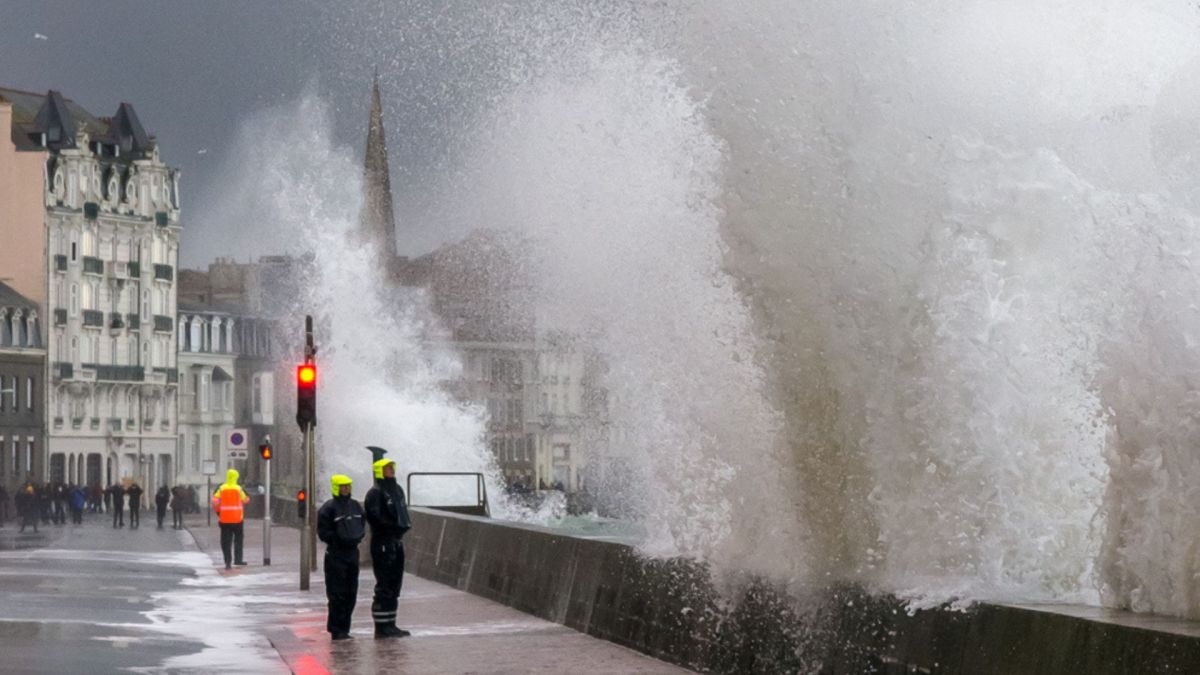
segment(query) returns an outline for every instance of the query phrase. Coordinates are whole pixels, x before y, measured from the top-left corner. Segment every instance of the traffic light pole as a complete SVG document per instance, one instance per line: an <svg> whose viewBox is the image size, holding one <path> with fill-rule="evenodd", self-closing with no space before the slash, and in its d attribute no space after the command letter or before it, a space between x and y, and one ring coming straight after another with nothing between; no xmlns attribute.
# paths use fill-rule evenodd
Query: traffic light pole
<svg viewBox="0 0 1200 675"><path fill-rule="evenodd" d="M305 458L303 529L301 535L300 590L310 590L310 573L316 570L316 527L315 476L316 468L315 443L317 370L315 361L316 351L313 335L313 321L311 315L305 315L305 359L297 374L297 422L303 433L303 450Z"/></svg>
<svg viewBox="0 0 1200 675"><path fill-rule="evenodd" d="M312 461L309 443L312 432L310 426L304 426L302 447L305 458L305 468L304 487L305 507L303 513L303 526L301 534L300 579L300 590L307 591L310 587L310 576L311 568L309 563L314 554L310 551L312 544L309 534L311 530L311 512L307 505L312 502L311 481L311 467Z"/></svg>
<svg viewBox="0 0 1200 675"><path fill-rule="evenodd" d="M271 463L269 455L264 459L265 467L265 491L263 529L263 565L268 567L271 563L271 526L272 520ZM269 448L271 443L269 434L265 439L266 444Z"/></svg>

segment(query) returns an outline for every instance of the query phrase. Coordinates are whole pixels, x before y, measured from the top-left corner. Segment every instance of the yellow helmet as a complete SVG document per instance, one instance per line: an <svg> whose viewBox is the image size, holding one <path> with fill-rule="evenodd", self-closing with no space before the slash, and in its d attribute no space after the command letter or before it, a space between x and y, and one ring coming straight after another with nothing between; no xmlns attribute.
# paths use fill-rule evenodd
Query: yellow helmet
<svg viewBox="0 0 1200 675"><path fill-rule="evenodd" d="M342 474L338 474L331 477L332 496L340 496L340 487L344 485L349 486L352 484L352 479L348 476Z"/></svg>
<svg viewBox="0 0 1200 675"><path fill-rule="evenodd" d="M384 458L373 463L374 478L381 481L384 477L383 473L386 466L396 464L394 460Z"/></svg>

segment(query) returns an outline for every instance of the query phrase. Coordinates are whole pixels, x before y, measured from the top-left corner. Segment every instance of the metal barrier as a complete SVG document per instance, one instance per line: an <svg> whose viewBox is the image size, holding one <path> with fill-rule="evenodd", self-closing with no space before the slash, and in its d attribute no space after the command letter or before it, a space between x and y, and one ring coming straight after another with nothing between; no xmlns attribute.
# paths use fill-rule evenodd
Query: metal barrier
<svg viewBox="0 0 1200 675"><path fill-rule="evenodd" d="M463 514L490 517L490 511L483 473L473 472L409 472L406 479L406 490L410 506L417 506ZM476 503L472 505L447 505L443 506L427 504L418 504L414 502L411 481L413 476L474 476L476 480Z"/></svg>

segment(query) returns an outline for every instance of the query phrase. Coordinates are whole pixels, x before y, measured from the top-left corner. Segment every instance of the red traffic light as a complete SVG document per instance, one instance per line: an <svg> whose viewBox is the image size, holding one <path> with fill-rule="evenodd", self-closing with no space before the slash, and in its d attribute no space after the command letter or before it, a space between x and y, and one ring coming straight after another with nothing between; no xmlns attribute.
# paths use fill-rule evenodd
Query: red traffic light
<svg viewBox="0 0 1200 675"><path fill-rule="evenodd" d="M272 457L272 451L271 446L267 444L259 445L260 457L265 460L270 460Z"/></svg>
<svg viewBox="0 0 1200 675"><path fill-rule="evenodd" d="M303 432L316 425L316 400L317 388L316 384L317 374L316 364L310 362L299 365L297 369L297 408L296 421Z"/></svg>
<svg viewBox="0 0 1200 675"><path fill-rule="evenodd" d="M298 382L302 385L311 385L315 384L317 375L316 366L311 364L299 365L297 373Z"/></svg>
<svg viewBox="0 0 1200 675"><path fill-rule="evenodd" d="M306 517L307 512L306 505L306 492L302 489L297 492L297 517L303 521Z"/></svg>
<svg viewBox="0 0 1200 675"><path fill-rule="evenodd" d="M302 489L297 492L297 501L302 503L305 501L306 497L305 491Z"/></svg>

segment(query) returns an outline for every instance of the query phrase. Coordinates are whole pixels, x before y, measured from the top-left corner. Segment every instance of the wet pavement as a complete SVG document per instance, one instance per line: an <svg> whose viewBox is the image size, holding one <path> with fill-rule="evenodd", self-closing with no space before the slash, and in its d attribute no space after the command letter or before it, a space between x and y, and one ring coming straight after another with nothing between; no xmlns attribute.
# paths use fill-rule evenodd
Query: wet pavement
<svg viewBox="0 0 1200 675"><path fill-rule="evenodd" d="M6 673L79 672L285 672L526 673L530 672L673 673L686 672L641 654L436 583L406 574L398 624L414 633L408 639L375 641L370 616L371 572L364 567L352 633L354 640L333 644L324 630L325 602L320 570L313 574L311 591L298 591L298 530L273 528L273 566L262 567L261 521L247 521L246 557L252 566L223 570L216 526L206 526L203 516L189 518L189 530L155 529L152 517L138 530L115 530L98 515L90 515L84 525L44 526L38 534L17 534L10 522L0 529L0 670Z"/></svg>

